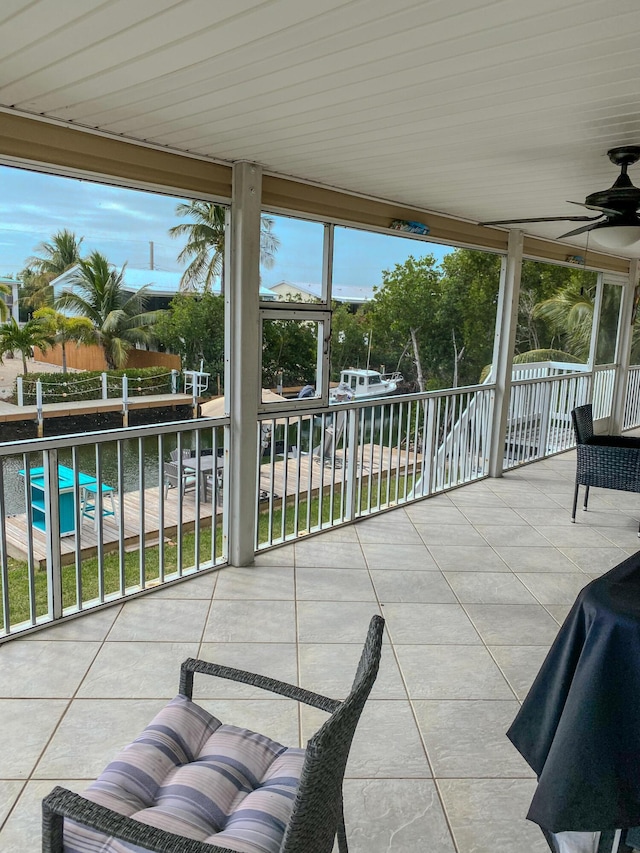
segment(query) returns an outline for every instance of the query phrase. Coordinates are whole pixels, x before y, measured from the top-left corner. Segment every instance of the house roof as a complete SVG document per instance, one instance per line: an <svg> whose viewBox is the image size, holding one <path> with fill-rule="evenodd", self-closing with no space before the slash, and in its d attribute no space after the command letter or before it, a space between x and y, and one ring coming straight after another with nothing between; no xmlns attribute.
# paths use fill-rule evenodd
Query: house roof
<svg viewBox="0 0 640 853"><path fill-rule="evenodd" d="M147 286L149 296L172 297L179 293L181 273L175 272L134 268L127 265L124 269L124 286L127 291L133 293L139 291L142 287ZM56 297L60 295L63 289L71 285L78 266L74 266L59 276L51 282L53 286ZM260 296L264 299L273 299L273 294L268 288L260 287ZM215 282L212 288L212 293L220 293L220 282Z"/></svg>
<svg viewBox="0 0 640 853"><path fill-rule="evenodd" d="M588 194L611 186L618 172L605 155L610 147L640 142L637 90L640 11L636 0L499 0L459 0L455 3L375 0L246 0L241 4L203 4L194 0L107 0L78 5L62 0L13 0L0 14L4 43L11 46L2 56L0 108L25 116L56 120L74 127L229 164L243 159L261 163L265 171L392 201L426 211L436 211L471 222L529 216L569 216L583 213L567 200L582 202ZM572 223L524 223L528 233L557 239ZM564 241L568 245L585 246L582 235ZM640 184L640 165L630 171Z"/></svg>
<svg viewBox="0 0 640 853"><path fill-rule="evenodd" d="M332 298L338 302L354 304L361 304L372 298L373 294L373 285L370 287L351 285L341 285L334 282L332 285ZM287 289L293 291L299 291L304 294L315 297L319 297L321 292L321 283L291 282L284 280L270 286L271 291L286 293Z"/></svg>

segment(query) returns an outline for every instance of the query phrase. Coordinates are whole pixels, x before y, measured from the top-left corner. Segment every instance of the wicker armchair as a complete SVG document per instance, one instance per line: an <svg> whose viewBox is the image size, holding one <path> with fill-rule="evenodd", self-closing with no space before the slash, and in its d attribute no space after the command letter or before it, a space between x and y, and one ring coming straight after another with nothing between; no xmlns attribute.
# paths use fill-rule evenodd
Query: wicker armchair
<svg viewBox="0 0 640 853"><path fill-rule="evenodd" d="M141 850L194 853L331 853L337 835L339 853L348 853L342 807L342 784L351 742L362 711L378 672L384 620L373 616L350 694L342 702L263 676L189 658L182 664L179 695L157 715L139 738L122 751L82 796L57 786L43 801L43 853L60 853L65 849L79 851ZM257 733L223 724L191 700L195 671L256 686L329 712L331 716L309 741L305 749L289 749Z"/></svg>
<svg viewBox="0 0 640 853"><path fill-rule="evenodd" d="M572 516L571 520L575 523L579 486L583 484L586 488L583 509L587 510L590 486L625 491L640 492L640 438L609 435L595 435L593 428L592 405L588 404L576 408L571 412L577 445L577 467ZM640 537L640 524L638 533Z"/></svg>

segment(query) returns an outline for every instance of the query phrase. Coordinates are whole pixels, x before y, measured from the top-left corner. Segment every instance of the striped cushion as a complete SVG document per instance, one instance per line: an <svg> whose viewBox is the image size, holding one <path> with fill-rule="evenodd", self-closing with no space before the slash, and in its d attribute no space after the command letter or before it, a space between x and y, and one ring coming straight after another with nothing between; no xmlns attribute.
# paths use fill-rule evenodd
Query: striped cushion
<svg viewBox="0 0 640 853"><path fill-rule="evenodd" d="M264 736L242 728L226 725L183 696L177 696L161 711L139 737L121 752L83 796L117 812L153 826L190 838L244 853L277 853L292 809L304 757L304 750L286 747ZM64 853L130 853L144 848L122 842L66 820Z"/></svg>

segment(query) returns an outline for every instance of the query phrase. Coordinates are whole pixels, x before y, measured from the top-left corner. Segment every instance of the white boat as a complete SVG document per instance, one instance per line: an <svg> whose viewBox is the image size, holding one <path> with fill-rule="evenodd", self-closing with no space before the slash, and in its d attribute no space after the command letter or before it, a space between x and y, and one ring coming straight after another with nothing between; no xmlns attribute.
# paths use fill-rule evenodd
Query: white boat
<svg viewBox="0 0 640 853"><path fill-rule="evenodd" d="M337 386L329 390L329 404L380 397L395 393L399 384L404 379L400 373L382 374L378 371L363 369L354 369L350 368L342 371L340 375L340 381Z"/></svg>

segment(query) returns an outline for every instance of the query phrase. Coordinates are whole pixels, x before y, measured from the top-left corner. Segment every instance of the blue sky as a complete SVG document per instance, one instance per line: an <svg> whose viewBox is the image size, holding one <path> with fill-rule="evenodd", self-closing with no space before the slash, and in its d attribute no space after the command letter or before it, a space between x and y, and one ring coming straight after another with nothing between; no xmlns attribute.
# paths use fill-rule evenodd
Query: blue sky
<svg viewBox="0 0 640 853"><path fill-rule="evenodd" d="M19 169L0 166L0 275L16 274L24 267L28 257L35 254L39 243L49 240L54 233L65 228L84 238L83 247L85 253L96 249L102 252L118 267L127 262L131 267L148 268L152 241L155 268L181 273L183 267L176 261L183 243L170 237L167 230L182 220L175 215L175 207L181 199ZM341 284L371 287L381 284L381 271L404 261L411 254L417 257L430 252L439 259L449 250L440 246L391 235L336 228L334 257L334 281ZM276 216L274 232L280 242L274 268L262 271L262 283L267 286L282 280L313 283L320 281L322 256L322 224Z"/></svg>

